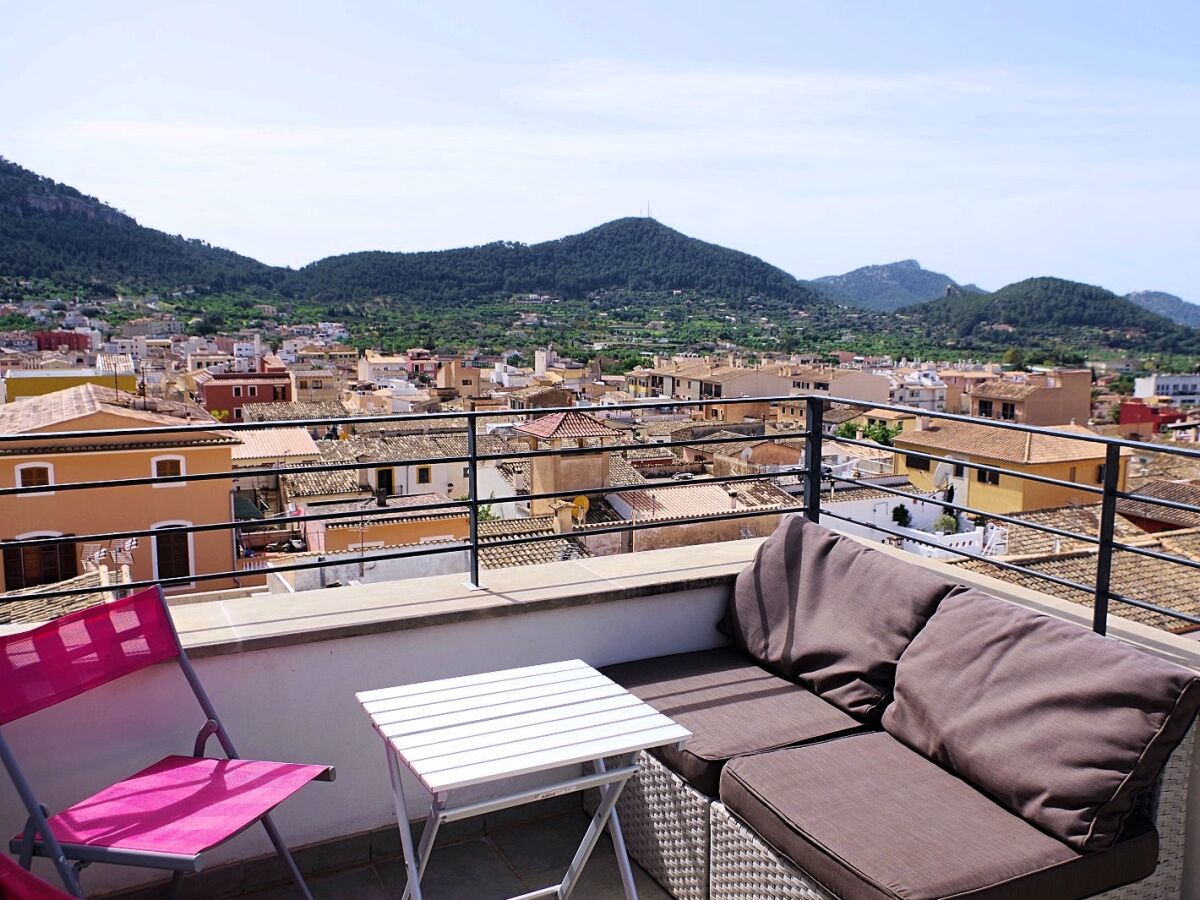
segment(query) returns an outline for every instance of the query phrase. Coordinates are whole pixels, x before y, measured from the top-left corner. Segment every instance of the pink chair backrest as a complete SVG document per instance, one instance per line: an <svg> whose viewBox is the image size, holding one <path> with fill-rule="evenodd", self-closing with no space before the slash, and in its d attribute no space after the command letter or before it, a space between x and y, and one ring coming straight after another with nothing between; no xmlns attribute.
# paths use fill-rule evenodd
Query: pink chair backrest
<svg viewBox="0 0 1200 900"><path fill-rule="evenodd" d="M153 587L121 599L72 613L28 631L0 638L0 725L53 705L141 669L179 655L174 628L158 587Z"/></svg>
<svg viewBox="0 0 1200 900"><path fill-rule="evenodd" d="M6 855L0 853L0 900L68 900L71 896L52 886L21 867Z"/></svg>

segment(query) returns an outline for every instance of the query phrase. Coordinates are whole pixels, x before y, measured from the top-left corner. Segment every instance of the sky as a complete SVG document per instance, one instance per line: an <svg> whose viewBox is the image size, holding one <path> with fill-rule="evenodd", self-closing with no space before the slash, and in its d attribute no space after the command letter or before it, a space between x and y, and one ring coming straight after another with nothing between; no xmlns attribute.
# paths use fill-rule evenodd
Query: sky
<svg viewBox="0 0 1200 900"><path fill-rule="evenodd" d="M1200 3L1161 2L871 2L867 0L559 3L255 2L0 2L0 155L113 204L151 227L210 241L274 264L298 266L324 256L360 250L440 249L505 239L533 243L579 232L614 218L646 213L687 234L749 252L804 278L907 258L990 289L1033 275L1056 275L1126 291L1162 289L1200 303Z"/></svg>

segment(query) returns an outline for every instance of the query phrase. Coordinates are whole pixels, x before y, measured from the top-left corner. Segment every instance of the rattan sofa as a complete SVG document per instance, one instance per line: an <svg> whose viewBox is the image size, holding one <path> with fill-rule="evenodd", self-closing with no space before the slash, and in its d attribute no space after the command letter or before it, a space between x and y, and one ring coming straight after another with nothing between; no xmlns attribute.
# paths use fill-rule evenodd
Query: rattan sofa
<svg viewBox="0 0 1200 900"><path fill-rule="evenodd" d="M608 676L694 731L688 747L645 757L642 773L627 786L618 806L629 852L679 900L752 898L965 897L977 898L1178 897L1181 885L1184 811L1200 684L1195 674L1078 627L953 583L797 517L782 524L739 578L720 627L730 639L729 647L608 667Z"/></svg>

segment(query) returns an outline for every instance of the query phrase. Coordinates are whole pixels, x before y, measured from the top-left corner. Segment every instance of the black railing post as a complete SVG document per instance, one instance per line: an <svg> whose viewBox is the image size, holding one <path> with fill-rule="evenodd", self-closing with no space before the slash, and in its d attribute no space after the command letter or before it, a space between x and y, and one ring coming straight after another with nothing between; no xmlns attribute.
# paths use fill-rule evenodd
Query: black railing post
<svg viewBox="0 0 1200 900"><path fill-rule="evenodd" d="M478 530L479 508L477 480L477 470L478 460L476 431L478 422L477 417L468 414L467 424L468 486L469 514L469 555L470 573L468 586L474 589L481 589L479 573L479 541Z"/></svg>
<svg viewBox="0 0 1200 900"><path fill-rule="evenodd" d="M823 400L820 396L812 395L806 399L805 482L804 496L805 500L805 515L810 521L819 522L820 514L820 496L822 480L822 458Z"/></svg>
<svg viewBox="0 0 1200 900"><path fill-rule="evenodd" d="M1106 634L1108 608L1110 591L1117 493L1119 486L1120 464L1120 445L1110 443L1106 449L1104 469L1097 563L1093 613L1093 630L1100 635Z"/></svg>

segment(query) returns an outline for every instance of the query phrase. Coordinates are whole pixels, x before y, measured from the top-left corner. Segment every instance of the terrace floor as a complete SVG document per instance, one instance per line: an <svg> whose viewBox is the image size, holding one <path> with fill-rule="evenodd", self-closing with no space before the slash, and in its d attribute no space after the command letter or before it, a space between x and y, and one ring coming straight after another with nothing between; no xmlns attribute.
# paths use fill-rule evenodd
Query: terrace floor
<svg viewBox="0 0 1200 900"><path fill-rule="evenodd" d="M489 826L484 834L439 836L422 884L426 900L499 900L558 883L576 850L590 818L580 810L561 812L531 821ZM399 900L407 880L403 858L399 854L306 878L315 900ZM623 900L624 895L610 838L606 832L597 846L572 896L577 900ZM224 895L247 900L294 900L298 895L292 883L261 890ZM641 900L668 900L671 896L634 863L635 880ZM144 889L109 896L110 900L148 900L164 891ZM188 891L185 879L185 898L209 893L204 887Z"/></svg>

